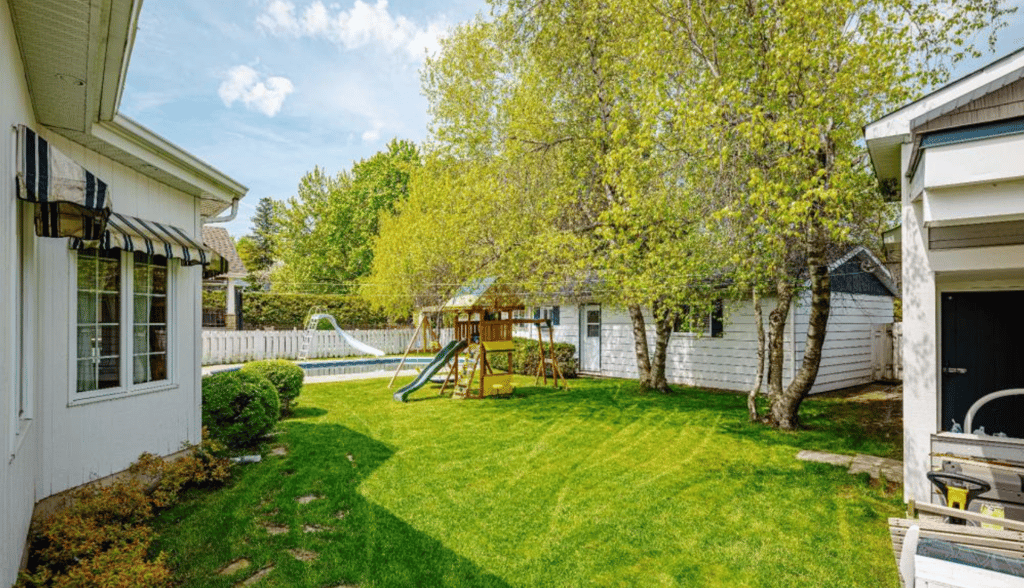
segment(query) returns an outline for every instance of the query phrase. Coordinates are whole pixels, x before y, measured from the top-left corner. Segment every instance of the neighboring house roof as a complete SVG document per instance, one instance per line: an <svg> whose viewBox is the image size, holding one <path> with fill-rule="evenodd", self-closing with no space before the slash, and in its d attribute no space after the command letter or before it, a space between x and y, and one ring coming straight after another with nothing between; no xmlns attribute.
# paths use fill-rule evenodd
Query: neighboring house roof
<svg viewBox="0 0 1024 588"><path fill-rule="evenodd" d="M24 68L27 84L37 122L50 130L147 176L199 199L201 215L208 217L219 214L247 192L246 187L118 112L142 2L132 0L8 0Z"/></svg>
<svg viewBox="0 0 1024 588"><path fill-rule="evenodd" d="M993 109L980 115L962 112L971 103L1024 79L1024 49L1020 49L925 96L867 125L863 131L877 176L882 183L892 186L898 192L900 168L900 152L902 144L913 142L918 150L921 138L915 134L965 126L1024 115L1024 105L1018 104L1011 106L1009 111L1005 108ZM944 125L933 124L941 117L956 114Z"/></svg>
<svg viewBox="0 0 1024 588"><path fill-rule="evenodd" d="M890 272L879 259L863 246L857 246L841 257L832 262L829 266L831 291L878 296L891 296L898 297L900 292Z"/></svg>
<svg viewBox="0 0 1024 588"><path fill-rule="evenodd" d="M234 240L225 228L205 225L202 228L202 237L205 245L215 251L228 262L228 272L218 277L231 278L241 278L247 276L248 272L237 251Z"/></svg>

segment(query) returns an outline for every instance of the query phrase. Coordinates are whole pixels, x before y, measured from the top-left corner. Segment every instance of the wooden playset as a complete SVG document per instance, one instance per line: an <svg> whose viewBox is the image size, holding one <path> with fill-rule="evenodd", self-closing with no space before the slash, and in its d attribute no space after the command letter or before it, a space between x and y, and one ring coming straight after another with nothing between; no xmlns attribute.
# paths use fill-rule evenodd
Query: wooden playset
<svg viewBox="0 0 1024 588"><path fill-rule="evenodd" d="M513 364L513 332L516 325L532 324L537 327L539 356L537 382L542 378L546 386L550 369L555 387L566 384L554 356L554 341L550 323L547 319L517 319L513 314L525 308L521 300L507 287L497 283L493 277L474 281L460 289L454 297L441 306L421 309L417 329L389 386L393 384L413 346L422 335L423 348L428 348L428 338L436 347L440 346L437 334L431 324L432 317L440 329L441 324L450 323L453 329L453 342L446 346L415 381L395 394L396 399L405 401L409 393L424 385L429 378L446 365L450 367L439 392L443 395L450 390L454 398L483 398L487 396L508 396L514 391L511 371L496 370L490 361L496 353L505 355L509 369ZM545 327L548 331L547 351L543 335Z"/></svg>

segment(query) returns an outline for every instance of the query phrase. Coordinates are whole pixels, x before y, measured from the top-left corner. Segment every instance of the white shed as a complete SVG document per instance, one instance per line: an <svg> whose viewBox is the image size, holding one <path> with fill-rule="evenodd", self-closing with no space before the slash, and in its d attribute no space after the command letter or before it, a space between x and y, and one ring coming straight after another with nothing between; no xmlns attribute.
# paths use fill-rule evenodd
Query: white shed
<svg viewBox="0 0 1024 588"><path fill-rule="evenodd" d="M246 193L245 187L117 112L141 2L130 0L9 0L0 4L0 126L10 133L0 148L0 322L0 492L0 587L15 582L34 506L48 497L123 470L144 451L165 456L200 438L200 286L204 270L219 268L219 258L201 244L202 222L224 211Z"/></svg>
<svg viewBox="0 0 1024 588"><path fill-rule="evenodd" d="M1008 388L1024 388L1024 346L1020 338L1024 328L1024 96L1024 51L1019 50L866 126L865 135L879 181L901 205L903 312L905 498L928 502L933 494L925 474L941 464L932 460L953 450L1002 463L1024 465L1024 400L1020 396L1000 399L978 413L973 429L983 427L989 433L1004 433L1007 438L955 433L973 403L989 393Z"/></svg>
<svg viewBox="0 0 1024 588"><path fill-rule="evenodd" d="M893 299L897 293L890 275L882 263L866 249L858 247L832 262L832 305L819 373L811 393L818 393L866 383L872 380L872 330L875 325L892 323L893 319ZM757 348L756 321L752 301L725 301L719 310L702 322L703 332L674 331L668 345L666 375L670 383L739 391L751 390L756 378ZM586 303L533 308L534 316L553 319L555 341L576 344L580 373L634 379L638 377L632 323L627 310L595 301ZM787 323L785 341L787 347L784 382L792 380L802 361L809 316L809 297L805 295L794 300ZM651 315L645 310L649 347L653 350L655 335ZM764 300L765 318L772 302ZM531 336L524 331L521 336Z"/></svg>

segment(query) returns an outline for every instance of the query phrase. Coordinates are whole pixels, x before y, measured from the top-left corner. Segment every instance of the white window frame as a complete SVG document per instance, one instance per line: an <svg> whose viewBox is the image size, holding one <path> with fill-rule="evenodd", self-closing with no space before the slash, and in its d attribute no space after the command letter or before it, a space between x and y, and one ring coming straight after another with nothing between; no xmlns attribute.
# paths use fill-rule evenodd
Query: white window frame
<svg viewBox="0 0 1024 588"><path fill-rule="evenodd" d="M71 250L69 267L70 278L69 331L69 396L68 405L71 406L175 389L179 386L175 378L177 371L178 314L177 296L179 259L169 258L167 262L167 379L134 384L134 252L120 250L120 332L119 365L121 386L84 392L77 392L77 343L78 315L77 311L78 293L77 279L78 263L78 251Z"/></svg>
<svg viewBox="0 0 1024 588"><path fill-rule="evenodd" d="M560 319L561 313L559 313L559 324L555 324L552 319L554 312L554 308L559 307L559 305L549 305L545 306L540 306L536 307L538 312L534 314L539 314L539 320L551 320L553 326L560 326Z"/></svg>

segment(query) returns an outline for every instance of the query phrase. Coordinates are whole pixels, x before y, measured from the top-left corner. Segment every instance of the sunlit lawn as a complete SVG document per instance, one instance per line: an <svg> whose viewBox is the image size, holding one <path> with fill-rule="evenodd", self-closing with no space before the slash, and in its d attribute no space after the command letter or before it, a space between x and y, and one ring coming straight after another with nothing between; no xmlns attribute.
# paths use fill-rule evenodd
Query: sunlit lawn
<svg viewBox="0 0 1024 588"><path fill-rule="evenodd" d="M575 380L567 392L532 386L533 379L522 378L516 398L476 401L441 399L422 389L408 405L394 402L384 380L306 386L295 417L282 422L276 442L288 447L288 455L237 468L234 482L227 489L194 495L159 519L160 544L185 586L232 586L266 566L275 566L256 586L334 587L539 586L752 586L810 587L899 586L885 522L900 511L899 494L832 466L797 461L794 454L804 448L899 457L899 438L890 431L861 429L860 422L871 420L873 407L834 399L812 400L805 407L806 432L782 433L747 423L743 396L681 388L672 396L635 394L635 383L619 380ZM252 562L248 569L226 577L215 573L226 564L242 556ZM288 549L302 549L319 555L311 561L298 561ZM278 524L288 532L271 536L265 524ZM296 499L308 494L320 497L303 506Z"/></svg>

